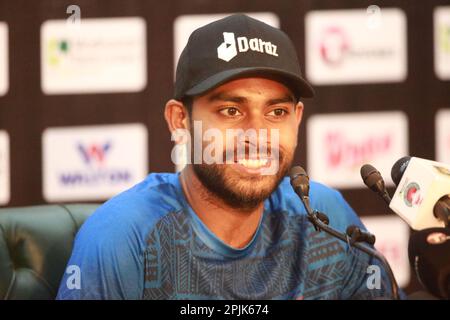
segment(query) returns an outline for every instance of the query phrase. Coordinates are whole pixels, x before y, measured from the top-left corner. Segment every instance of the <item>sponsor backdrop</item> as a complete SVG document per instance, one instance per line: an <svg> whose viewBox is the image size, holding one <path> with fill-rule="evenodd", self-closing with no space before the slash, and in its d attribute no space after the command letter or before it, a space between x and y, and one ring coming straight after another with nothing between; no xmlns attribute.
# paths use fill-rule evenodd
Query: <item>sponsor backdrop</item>
<svg viewBox="0 0 450 320"><path fill-rule="evenodd" d="M405 255L410 230L402 221L391 214L382 201L364 187L359 177L359 167L365 163L372 163L382 171L391 192L395 189L390 178L390 167L400 156L407 154L450 163L450 6L447 0L413 1L389 0L373 3L366 1L229 0L220 2L212 1L171 0L165 1L129 0L32 1L20 0L0 0L0 206L19 206L58 202L101 202L142 180L150 172L175 171L171 160L172 142L163 117L164 104L171 96L176 61L192 30L228 13L245 12L285 31L295 42L303 72L316 89L316 98L304 100L305 113L300 131L296 162L306 167L312 178L339 189L378 239L377 246L390 260L400 283L408 292L420 288Z"/></svg>

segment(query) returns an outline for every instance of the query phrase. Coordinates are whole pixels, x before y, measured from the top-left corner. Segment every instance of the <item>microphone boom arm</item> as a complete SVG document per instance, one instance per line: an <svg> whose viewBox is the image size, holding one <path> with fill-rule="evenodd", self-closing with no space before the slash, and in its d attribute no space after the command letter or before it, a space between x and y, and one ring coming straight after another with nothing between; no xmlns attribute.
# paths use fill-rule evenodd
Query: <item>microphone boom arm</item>
<svg viewBox="0 0 450 320"><path fill-rule="evenodd" d="M345 242L351 246L356 248L364 252L370 256L377 258L382 263L386 270L391 281L391 289L392 295L395 300L399 300L398 286L391 268L389 264L383 255L368 246L361 243L356 242L351 245L348 241L347 235L338 231L324 223L319 219L314 210L313 212L309 211L312 213L308 213L308 218L312 223L317 230L322 230L336 238L337 238Z"/></svg>
<svg viewBox="0 0 450 320"><path fill-rule="evenodd" d="M324 231L332 236L345 242L350 246L358 249L372 257L374 257L380 261L385 268L388 274L388 276L391 282L391 289L392 295L395 300L399 300L398 286L391 268L384 256L375 250L368 246L358 242L352 244L348 241L348 237L347 235L336 230L325 223L322 220L325 215L326 218L326 215L322 213L320 214L321 218L319 218L319 212L312 210L310 206L309 200L309 196L304 194L302 188L294 184L293 188L295 192L299 197L305 208L307 212L307 216L309 220L313 225L317 231ZM306 190L310 189L308 187Z"/></svg>

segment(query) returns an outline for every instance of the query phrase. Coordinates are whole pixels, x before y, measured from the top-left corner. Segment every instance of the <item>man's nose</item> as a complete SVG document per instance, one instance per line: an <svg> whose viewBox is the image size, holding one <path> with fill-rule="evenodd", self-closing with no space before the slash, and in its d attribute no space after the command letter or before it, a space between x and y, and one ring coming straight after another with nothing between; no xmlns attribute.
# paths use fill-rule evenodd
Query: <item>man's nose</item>
<svg viewBox="0 0 450 320"><path fill-rule="evenodd" d="M264 116L258 112L250 112L246 120L244 130L253 129L257 131L260 129L266 129L266 126L264 120Z"/></svg>
<svg viewBox="0 0 450 320"><path fill-rule="evenodd" d="M241 141L245 142L246 148L254 148L261 149L260 151L269 149L271 141L270 133L270 129L265 122L263 115L257 114L258 115L252 114L248 116L243 129L245 137L241 137Z"/></svg>

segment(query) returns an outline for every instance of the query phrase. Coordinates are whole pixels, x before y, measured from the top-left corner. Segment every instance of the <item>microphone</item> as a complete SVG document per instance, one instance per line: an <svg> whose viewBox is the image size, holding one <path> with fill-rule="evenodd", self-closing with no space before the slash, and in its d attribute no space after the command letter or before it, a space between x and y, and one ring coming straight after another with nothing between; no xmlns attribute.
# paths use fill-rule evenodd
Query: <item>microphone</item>
<svg viewBox="0 0 450 320"><path fill-rule="evenodd" d="M415 271L417 277L423 286L431 293L437 297L445 299L450 299L450 229L446 228L430 228L414 232L410 238L408 246L408 253L411 266Z"/></svg>
<svg viewBox="0 0 450 320"><path fill-rule="evenodd" d="M386 189L384 180L380 173L376 168L369 164L366 164L361 167L360 172L362 178L365 185L373 191L382 197L385 202L389 205L391 201L391 199Z"/></svg>
<svg viewBox="0 0 450 320"><path fill-rule="evenodd" d="M363 230L356 226L349 226L345 234L338 231L328 225L329 221L328 217L323 213L311 209L309 201L309 178L304 169L299 166L294 166L290 172L290 179L291 185L303 204L307 212L308 219L314 226L317 231L324 231L334 237L347 243L351 246L358 249L372 257L374 257L378 259L386 269L387 274L391 282L391 286L393 299L397 300L399 299L398 290L398 285L389 264L383 255L372 248L362 244L360 241L373 241L371 244L375 243L375 237L367 232L362 232Z"/></svg>
<svg viewBox="0 0 450 320"><path fill-rule="evenodd" d="M304 169L300 166L293 166L290 171L290 179L291 185L296 193L300 198L306 210L308 215L308 219L312 222L317 232L321 227L314 222L318 219L327 226L329 223L329 219L327 215L321 212L314 211L310 208L309 193L309 177Z"/></svg>
<svg viewBox="0 0 450 320"><path fill-rule="evenodd" d="M409 224L413 229L422 231L414 231L409 241L409 261L417 276L424 287L437 297L448 299L450 282L450 236L448 236L449 229L439 228L429 228L435 226L447 226L450 218L450 169L448 165L428 160L406 156L398 160L393 166L391 172L391 177L397 188L395 193L390 202L384 197L390 208ZM370 165L361 167L361 175L365 184L373 191L382 194L384 186L381 175ZM440 246L435 245L440 241ZM443 239L447 241L445 246Z"/></svg>
<svg viewBox="0 0 450 320"><path fill-rule="evenodd" d="M346 229L346 233L350 238L350 243L353 244L356 242L365 242L371 245L375 244L376 239L375 235L363 230L357 226L353 225L351 225Z"/></svg>
<svg viewBox="0 0 450 320"><path fill-rule="evenodd" d="M300 195L302 201L306 202L309 208L309 178L305 170L300 166L295 166L291 168L290 173L290 179L291 185L294 189L295 192Z"/></svg>
<svg viewBox="0 0 450 320"><path fill-rule="evenodd" d="M391 170L391 177L395 185L398 186L405 171L412 157L408 156L404 156L395 162Z"/></svg>
<svg viewBox="0 0 450 320"><path fill-rule="evenodd" d="M450 165L429 160L413 157L403 157L396 162L392 168L391 172L392 180L398 185L389 207L404 220L415 230L420 230L437 227L448 227L450 220Z"/></svg>

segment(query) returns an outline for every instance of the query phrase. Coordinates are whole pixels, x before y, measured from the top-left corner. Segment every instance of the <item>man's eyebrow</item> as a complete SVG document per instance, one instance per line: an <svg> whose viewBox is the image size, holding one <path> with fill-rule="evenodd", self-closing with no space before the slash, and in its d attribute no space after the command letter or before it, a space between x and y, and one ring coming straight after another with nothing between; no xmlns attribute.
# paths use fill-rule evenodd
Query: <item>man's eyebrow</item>
<svg viewBox="0 0 450 320"><path fill-rule="evenodd" d="M226 101L240 103L245 103L249 100L245 97L233 95L225 92L220 91L211 95L208 99L209 102L220 101ZM279 98L271 99L267 101L267 105L272 105L282 103L293 103L295 104L297 102L293 95L289 94L285 94L283 97Z"/></svg>
<svg viewBox="0 0 450 320"><path fill-rule="evenodd" d="M219 92L212 94L208 99L209 102L220 101L226 101L239 103L243 103L247 102L247 98L240 96L233 95L222 91L219 91Z"/></svg>
<svg viewBox="0 0 450 320"><path fill-rule="evenodd" d="M268 105L273 105L283 103L292 103L296 104L297 102L295 98L290 94L286 94L286 95L280 98L272 99L271 98L268 102Z"/></svg>

